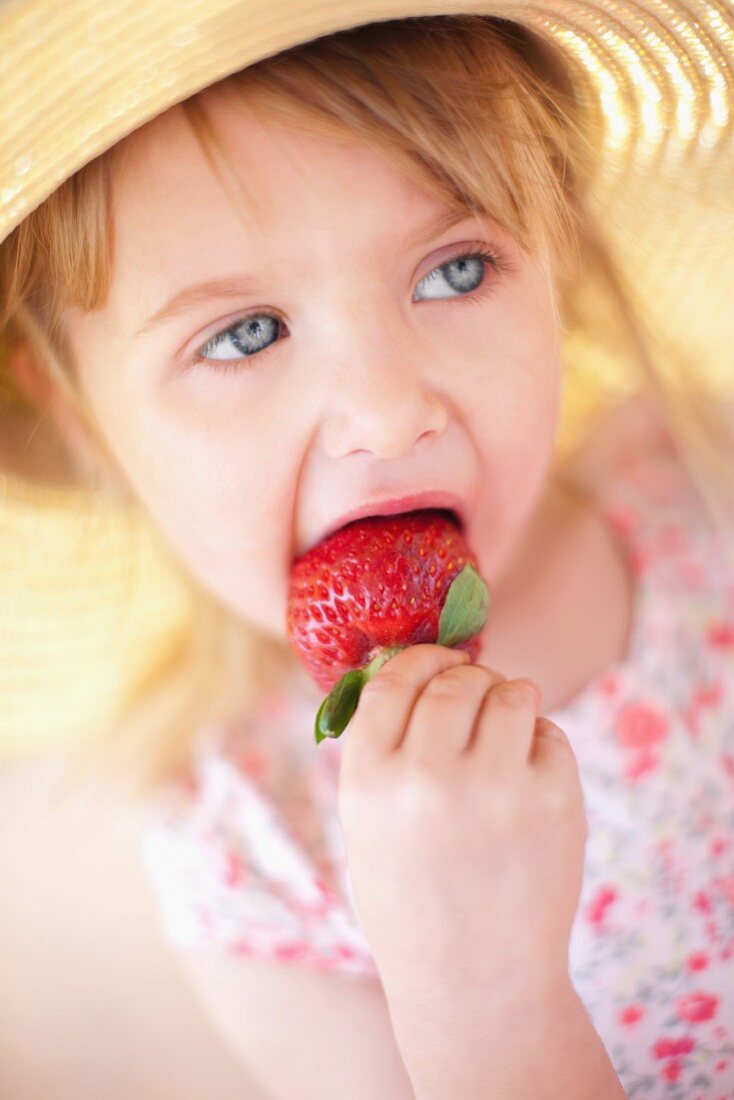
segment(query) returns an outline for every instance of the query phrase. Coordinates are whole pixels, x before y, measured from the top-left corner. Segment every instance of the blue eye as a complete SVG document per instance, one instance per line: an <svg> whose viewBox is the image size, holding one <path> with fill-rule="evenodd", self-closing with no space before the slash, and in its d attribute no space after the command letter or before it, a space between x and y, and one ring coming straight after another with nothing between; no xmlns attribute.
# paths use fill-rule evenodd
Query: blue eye
<svg viewBox="0 0 734 1100"><path fill-rule="evenodd" d="M229 341L236 354L225 354L221 360L215 358L216 362L250 357L267 348L277 336L280 323L278 319L272 315L265 313L248 316L240 320L230 327L216 334L197 352L197 359L210 359L214 351Z"/></svg>
<svg viewBox="0 0 734 1100"><path fill-rule="evenodd" d="M248 359L265 352L276 343L286 326L275 314L263 312L248 315L214 336L194 354L188 366L216 364L213 368L218 374L249 369ZM451 296L469 301L475 300L475 291L485 283L487 265L498 275L510 265L497 252L481 248L470 252L461 252L445 261L422 278L418 285L430 291L425 297L412 300L440 300ZM446 283L453 294L441 293L441 283ZM228 352L219 358L212 356L218 348Z"/></svg>
<svg viewBox="0 0 734 1100"><path fill-rule="evenodd" d="M441 293L434 293L440 286L441 281L445 281L454 292L456 297L470 294L478 289L485 279L485 265L489 264L494 270L499 270L499 262L495 254L484 250L462 254L441 264L430 272L420 281L419 286L425 285L432 292L427 295L428 300L444 297Z"/></svg>

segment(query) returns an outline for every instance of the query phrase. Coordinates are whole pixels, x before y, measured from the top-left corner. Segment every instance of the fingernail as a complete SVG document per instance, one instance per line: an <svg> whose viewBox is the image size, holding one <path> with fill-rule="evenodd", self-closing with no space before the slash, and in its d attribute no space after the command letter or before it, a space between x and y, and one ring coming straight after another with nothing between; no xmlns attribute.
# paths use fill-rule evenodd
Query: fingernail
<svg viewBox="0 0 734 1100"><path fill-rule="evenodd" d="M551 723L546 726L544 731L545 735L549 736L561 742L566 742L566 737L565 732L556 725Z"/></svg>

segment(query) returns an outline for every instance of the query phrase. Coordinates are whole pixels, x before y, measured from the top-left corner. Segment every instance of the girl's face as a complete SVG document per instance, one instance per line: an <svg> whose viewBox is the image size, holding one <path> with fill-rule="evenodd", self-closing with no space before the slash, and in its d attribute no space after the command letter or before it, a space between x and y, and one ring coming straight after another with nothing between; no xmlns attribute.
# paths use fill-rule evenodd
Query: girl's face
<svg viewBox="0 0 734 1100"><path fill-rule="evenodd" d="M345 514L376 498L436 489L459 494L469 515L467 536L490 588L540 497L553 451L559 399L558 329L552 290L543 271L490 219L471 217L448 227L437 224L447 210L361 143L316 137L267 124L209 93L209 111L257 208L243 225L221 188L178 106L171 109L129 137L114 187L115 263L110 296L103 309L86 314L74 309L66 316L81 388L123 474L185 564L220 600L269 635L284 639L290 564ZM499 254L500 267L478 259L454 260L480 248Z"/></svg>

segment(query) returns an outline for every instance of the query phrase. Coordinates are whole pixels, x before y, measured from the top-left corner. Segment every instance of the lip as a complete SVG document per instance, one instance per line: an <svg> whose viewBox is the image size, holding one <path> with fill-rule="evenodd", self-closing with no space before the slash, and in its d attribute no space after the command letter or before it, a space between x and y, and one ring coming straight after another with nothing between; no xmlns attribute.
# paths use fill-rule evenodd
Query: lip
<svg viewBox="0 0 734 1100"><path fill-rule="evenodd" d="M309 549L328 538L349 523L362 518L380 515L391 515L425 508L444 508L454 510L461 523L464 532L468 525L468 509L465 499L454 492L439 490L428 490L421 492L376 499L367 502L358 508L349 511L334 520L324 532L310 545Z"/></svg>

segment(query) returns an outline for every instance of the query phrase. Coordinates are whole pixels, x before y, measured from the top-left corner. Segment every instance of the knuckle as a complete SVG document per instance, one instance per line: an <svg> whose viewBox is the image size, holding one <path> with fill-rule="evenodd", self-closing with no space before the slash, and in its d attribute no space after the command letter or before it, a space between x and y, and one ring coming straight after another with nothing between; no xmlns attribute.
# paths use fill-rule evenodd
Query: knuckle
<svg viewBox="0 0 734 1100"><path fill-rule="evenodd" d="M469 667L464 665L457 665L444 670L432 678L425 687L424 691L432 696L441 697L452 696L461 690L465 690L467 682L467 675L470 671Z"/></svg>
<svg viewBox="0 0 734 1100"><path fill-rule="evenodd" d="M537 707L539 701L538 692L531 681L524 679L513 679L504 681L494 686L488 695L496 697L500 705L511 707L529 706Z"/></svg>
<svg viewBox="0 0 734 1100"><path fill-rule="evenodd" d="M360 704L365 700L381 699L386 695L391 695L404 689L405 679L398 670L389 670L384 666L378 674L372 677L363 688L360 694Z"/></svg>
<svg viewBox="0 0 734 1100"><path fill-rule="evenodd" d="M453 695L457 693L466 691L468 685L475 684L488 688L494 680L492 673L487 669L480 666L462 662L443 670L431 679L424 690L436 696Z"/></svg>
<svg viewBox="0 0 734 1100"><path fill-rule="evenodd" d="M390 658L368 682L363 689L362 694L381 696L386 692L404 691L415 679L438 662L443 666L438 672L462 668L468 663L468 655L461 651L450 649L427 643L421 643L408 646L403 650Z"/></svg>

